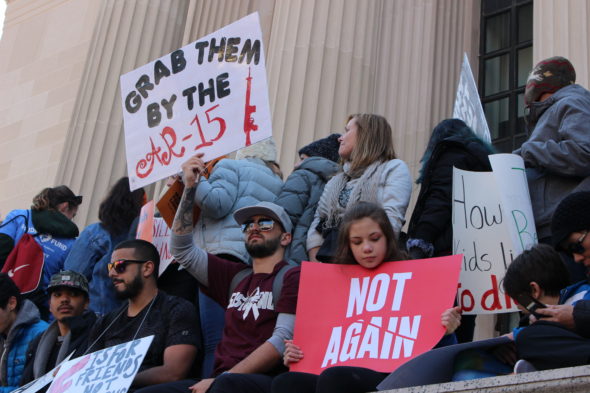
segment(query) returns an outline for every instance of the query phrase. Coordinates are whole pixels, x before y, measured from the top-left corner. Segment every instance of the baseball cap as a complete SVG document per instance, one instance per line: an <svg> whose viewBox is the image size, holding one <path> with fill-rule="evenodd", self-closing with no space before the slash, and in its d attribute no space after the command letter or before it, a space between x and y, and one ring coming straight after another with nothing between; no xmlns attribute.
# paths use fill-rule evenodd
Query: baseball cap
<svg viewBox="0 0 590 393"><path fill-rule="evenodd" d="M241 208L235 211L233 216L236 222L241 225L247 220L256 215L264 215L272 218L276 221L280 223L286 232L291 233L292 229L292 223L290 218L284 209L284 208L271 202L260 202L255 205Z"/></svg>
<svg viewBox="0 0 590 393"><path fill-rule="evenodd" d="M80 290L81 291L88 295L88 282L85 276L81 274L71 270L67 270L65 271L61 271L53 275L48 286L47 291L51 294L52 288L61 287L66 287Z"/></svg>

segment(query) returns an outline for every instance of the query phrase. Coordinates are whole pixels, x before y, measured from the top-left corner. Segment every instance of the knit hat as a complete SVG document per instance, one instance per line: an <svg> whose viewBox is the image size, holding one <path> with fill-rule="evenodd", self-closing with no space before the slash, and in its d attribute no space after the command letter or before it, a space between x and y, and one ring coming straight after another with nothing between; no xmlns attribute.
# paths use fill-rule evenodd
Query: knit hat
<svg viewBox="0 0 590 393"><path fill-rule="evenodd" d="M311 157L315 156L319 156L330 160L338 163L339 157L338 151L339 147L339 143L338 138L342 135L335 133L326 137L313 142L301 148L298 152L299 155L304 154Z"/></svg>
<svg viewBox="0 0 590 393"><path fill-rule="evenodd" d="M559 56L555 56L541 61L536 65L528 76L524 97L524 101L526 106L538 100L541 95L545 93L553 93L566 86L575 83L576 78L575 69L568 59Z"/></svg>
<svg viewBox="0 0 590 393"><path fill-rule="evenodd" d="M265 161L276 161L277 155L276 146L272 137L252 144L237 151L235 159L237 160L249 157L255 157L261 159Z"/></svg>
<svg viewBox="0 0 590 393"><path fill-rule="evenodd" d="M571 233L590 229L590 191L584 191L582 192L576 192L569 195L560 202L553 215L551 226L553 247L557 248Z"/></svg>

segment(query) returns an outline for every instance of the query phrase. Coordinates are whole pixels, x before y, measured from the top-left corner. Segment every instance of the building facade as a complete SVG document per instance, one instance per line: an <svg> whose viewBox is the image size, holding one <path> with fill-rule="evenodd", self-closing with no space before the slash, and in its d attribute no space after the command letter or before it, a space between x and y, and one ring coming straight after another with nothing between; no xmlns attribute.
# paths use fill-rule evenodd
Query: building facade
<svg viewBox="0 0 590 393"><path fill-rule="evenodd" d="M385 115L392 125L396 152L415 173L433 125L451 116L463 53L467 53L480 88L494 142L500 151L509 151L526 139L521 128L523 79L537 60L558 54L569 58L576 68L580 85L588 86L589 35L590 3L582 0L339 0L335 1L313 0L8 0L0 53L0 218L12 209L27 207L34 195L44 187L65 183L85 198L75 222L82 226L96 220L98 206L112 182L127 173L119 85L119 76L257 10L260 15L264 40L274 136L283 172L290 173L299 147L333 132L341 132L349 113L370 112Z"/></svg>

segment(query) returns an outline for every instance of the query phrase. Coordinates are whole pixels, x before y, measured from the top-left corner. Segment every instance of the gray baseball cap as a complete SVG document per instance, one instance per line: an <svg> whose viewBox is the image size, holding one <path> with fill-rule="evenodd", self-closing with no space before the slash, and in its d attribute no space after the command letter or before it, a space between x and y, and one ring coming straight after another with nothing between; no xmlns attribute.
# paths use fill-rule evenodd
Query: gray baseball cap
<svg viewBox="0 0 590 393"><path fill-rule="evenodd" d="M67 270L65 271L61 271L53 275L48 286L47 291L51 293L53 288L61 287L65 287L77 289L83 292L87 295L89 294L88 283L86 277L81 274L71 270Z"/></svg>
<svg viewBox="0 0 590 393"><path fill-rule="evenodd" d="M286 232L291 233L292 229L292 223L290 218L284 209L284 208L271 202L260 202L255 205L241 208L235 211L233 215L236 222L241 225L253 216L258 215L264 215L272 218L276 221L280 223Z"/></svg>

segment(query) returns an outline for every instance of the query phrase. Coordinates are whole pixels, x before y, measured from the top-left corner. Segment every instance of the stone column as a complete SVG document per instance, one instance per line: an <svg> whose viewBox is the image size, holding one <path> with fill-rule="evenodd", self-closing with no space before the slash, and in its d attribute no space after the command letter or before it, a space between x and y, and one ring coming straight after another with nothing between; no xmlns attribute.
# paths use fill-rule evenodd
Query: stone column
<svg viewBox="0 0 590 393"><path fill-rule="evenodd" d="M57 176L57 183L68 184L85 196L76 220L81 226L96 220L99 205L111 185L120 177L126 175L125 151L119 82L120 75L174 50L181 46L189 1L183 0L102 0L101 10L94 31L91 46L77 98Z"/></svg>

